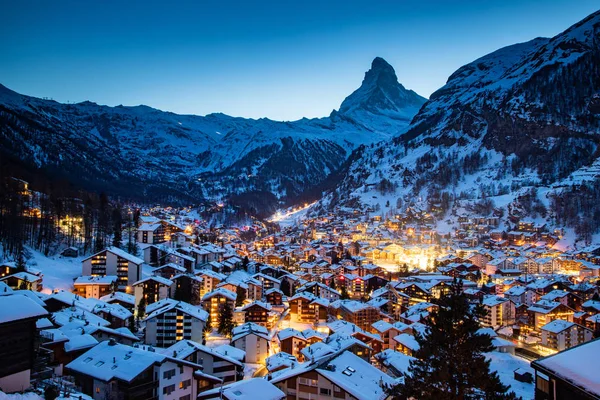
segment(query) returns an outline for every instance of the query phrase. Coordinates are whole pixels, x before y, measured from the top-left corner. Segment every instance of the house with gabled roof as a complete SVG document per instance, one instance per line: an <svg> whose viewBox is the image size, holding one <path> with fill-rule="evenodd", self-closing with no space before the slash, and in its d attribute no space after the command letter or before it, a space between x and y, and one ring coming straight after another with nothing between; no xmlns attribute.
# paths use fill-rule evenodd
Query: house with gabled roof
<svg viewBox="0 0 600 400"><path fill-rule="evenodd" d="M214 385L217 386L243 379L243 372L244 364L224 351L220 352L191 340L182 340L165 349L161 350L162 353L178 359L185 360L202 366L202 371L206 374L213 376L221 380L221 382Z"/></svg>
<svg viewBox="0 0 600 400"><path fill-rule="evenodd" d="M99 276L114 275L118 277L117 283L120 289L125 289L130 286L135 282L139 281L141 276L141 267L145 261L116 247L109 247L82 260L82 276Z"/></svg>
<svg viewBox="0 0 600 400"><path fill-rule="evenodd" d="M164 299L160 305L154 303L155 307L150 308L147 316L144 320L146 324L145 333L145 343L162 347L167 347L181 340L192 340L201 342L203 331L209 316L207 312L201 308L184 302L171 299Z"/></svg>
<svg viewBox="0 0 600 400"><path fill-rule="evenodd" d="M159 398L167 400L178 400L183 397L195 398L197 394L197 387L194 380L194 373L201 366L161 354L153 349L146 350L136 347L119 344L113 341L107 341L98 344L65 366L68 373L74 376L76 384L83 393L95 399L116 398Z"/></svg>
<svg viewBox="0 0 600 400"><path fill-rule="evenodd" d="M269 356L270 342L269 331L264 327L250 322L245 323L245 324L235 327L232 332L231 345L246 352L245 362L257 364L265 364L265 359Z"/></svg>
<svg viewBox="0 0 600 400"><path fill-rule="evenodd" d="M270 382L279 388L290 398L317 398L362 399L385 400L388 395L383 387L395 385L393 379L367 362L348 351L345 351L329 355L295 368L283 371L272 378Z"/></svg>

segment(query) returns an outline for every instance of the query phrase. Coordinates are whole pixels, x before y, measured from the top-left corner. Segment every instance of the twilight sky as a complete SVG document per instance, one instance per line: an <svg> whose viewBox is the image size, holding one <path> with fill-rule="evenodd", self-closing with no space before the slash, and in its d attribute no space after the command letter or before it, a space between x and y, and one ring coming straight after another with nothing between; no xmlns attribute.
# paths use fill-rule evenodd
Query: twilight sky
<svg viewBox="0 0 600 400"><path fill-rule="evenodd" d="M553 36L598 9L598 0L482 0L472 1L428 0L312 1L192 1L0 0L0 83L20 93L67 102L93 101L100 104L147 105L172 112L202 115L217 111L236 116L282 120L325 116L338 107L344 98L357 88L375 55L383 57L395 68L400 82L426 97L444 84L448 76L459 67L501 47L541 36Z"/></svg>

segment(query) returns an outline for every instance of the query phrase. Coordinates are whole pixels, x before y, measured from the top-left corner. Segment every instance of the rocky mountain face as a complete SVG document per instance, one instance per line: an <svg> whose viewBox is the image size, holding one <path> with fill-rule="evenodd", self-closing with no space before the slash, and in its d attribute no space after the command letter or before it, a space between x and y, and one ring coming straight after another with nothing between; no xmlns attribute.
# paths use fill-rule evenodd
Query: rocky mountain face
<svg viewBox="0 0 600 400"><path fill-rule="evenodd" d="M131 107L108 107L89 102L65 104L18 94L0 85L0 155L11 163L17 163L25 168L39 170L58 178L64 178L87 189L98 190L153 201L167 196L173 199L219 199L248 192L272 193L271 198L292 200L308 189L317 186L333 173L337 172L355 147L391 138L394 133L405 129L424 99L399 84L393 68L382 59L376 58L362 86L343 103L341 110L325 118L284 122L236 118L221 114L211 114L206 116L180 115L143 106Z"/></svg>
<svg viewBox="0 0 600 400"><path fill-rule="evenodd" d="M596 12L553 38L540 38L498 50L462 67L452 74L445 85L433 94L416 115L405 132L364 151L359 159L349 167L341 184L322 204L328 206L335 204L363 204L389 211L397 205L420 202L423 208L438 208L441 203L458 205L462 199L479 201L485 198L495 198L497 204L505 206L533 187L540 188L540 201L549 207L552 195L584 180L595 180L600 173L598 157L600 138L600 12Z"/></svg>
<svg viewBox="0 0 600 400"><path fill-rule="evenodd" d="M368 121L369 125L375 126L380 130L396 134L400 133L398 129L409 123L420 108L427 100L411 90L407 90L399 83L393 67L381 58L377 57L373 60L371 68L365 75L362 86L344 100L339 109L339 114L361 121Z"/></svg>

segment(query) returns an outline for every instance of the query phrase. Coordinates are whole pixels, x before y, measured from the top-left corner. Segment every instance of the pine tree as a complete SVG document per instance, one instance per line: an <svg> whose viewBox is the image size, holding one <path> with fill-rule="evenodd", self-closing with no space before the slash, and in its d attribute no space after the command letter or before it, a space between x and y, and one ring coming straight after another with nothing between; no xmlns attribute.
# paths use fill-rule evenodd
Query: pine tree
<svg viewBox="0 0 600 400"><path fill-rule="evenodd" d="M25 279L23 280L22 280L18 288L20 290L29 290L29 285L27 280Z"/></svg>
<svg viewBox="0 0 600 400"><path fill-rule="evenodd" d="M113 231L113 237L112 246L120 248L122 244L122 218L120 206L117 206L113 211L112 215Z"/></svg>
<svg viewBox="0 0 600 400"><path fill-rule="evenodd" d="M175 300L180 301L184 301L182 288L180 282L177 282L176 285L173 297L174 299Z"/></svg>
<svg viewBox="0 0 600 400"><path fill-rule="evenodd" d="M237 286L236 291L237 296L236 299L235 306L238 307L242 306L243 305L245 300L246 300L246 290L241 287L242 286Z"/></svg>
<svg viewBox="0 0 600 400"><path fill-rule="evenodd" d="M16 272L25 272L26 270L26 264L24 254L24 247L22 243L19 246L17 255L16 266Z"/></svg>
<svg viewBox="0 0 600 400"><path fill-rule="evenodd" d="M340 299L343 300L349 299L349 295L347 290L346 285L342 285L340 293Z"/></svg>
<svg viewBox="0 0 600 400"><path fill-rule="evenodd" d="M210 334L212 333L212 326L211 321L212 319L210 315L209 315L206 321L205 325L203 329L202 336L202 344L205 345L206 343L206 337Z"/></svg>
<svg viewBox="0 0 600 400"><path fill-rule="evenodd" d="M403 375L404 383L390 390L390 394L397 399L417 398L421 400L460 399L516 399L513 392L508 393L509 388L501 383L497 373L490 371L490 363L483 354L493 350L491 338L488 334L482 335L477 333L480 328L479 320L486 314L482 305L470 305L462 290L462 281L455 280L449 294L441 299L438 310L433 312L428 320L424 321L426 328L424 335L414 334L420 347L413 355L416 359L410 362L409 370Z"/></svg>
<svg viewBox="0 0 600 400"><path fill-rule="evenodd" d="M227 336L231 336L232 331L234 326L233 321L233 312L231 307L227 301L221 309L219 313L219 317L218 332L223 335Z"/></svg>
<svg viewBox="0 0 600 400"><path fill-rule="evenodd" d="M143 318L144 314L145 316L146 308L146 303L147 305L146 299L143 295L139 303L138 304L137 311L137 315L138 319Z"/></svg>
<svg viewBox="0 0 600 400"><path fill-rule="evenodd" d="M284 295L288 296L292 296L291 289L288 279L283 279L281 280L280 289Z"/></svg>
<svg viewBox="0 0 600 400"><path fill-rule="evenodd" d="M336 290L336 285L334 276L332 276L330 281L329 286L331 289Z"/></svg>

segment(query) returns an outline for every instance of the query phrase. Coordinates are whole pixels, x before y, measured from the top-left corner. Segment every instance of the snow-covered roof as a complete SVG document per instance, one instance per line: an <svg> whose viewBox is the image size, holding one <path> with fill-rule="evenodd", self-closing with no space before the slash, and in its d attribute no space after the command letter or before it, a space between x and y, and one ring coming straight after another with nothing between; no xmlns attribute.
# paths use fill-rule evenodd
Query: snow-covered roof
<svg viewBox="0 0 600 400"><path fill-rule="evenodd" d="M262 378L250 378L252 379L243 380L218 388L202 392L199 394L199 398L213 398L213 396L222 396L223 399L232 400L254 400L258 398L262 400L280 400L286 397L285 393L283 392L270 382Z"/></svg>
<svg viewBox="0 0 600 400"><path fill-rule="evenodd" d="M225 344L212 348L215 352L224 356L232 358L238 361L243 362L246 355L245 351L227 344Z"/></svg>
<svg viewBox="0 0 600 400"><path fill-rule="evenodd" d="M90 312L77 307L69 307L53 313L51 318L54 323L60 326L66 325L70 323L76 323L82 325L87 325L87 324L99 326L108 326L111 324L104 319Z"/></svg>
<svg viewBox="0 0 600 400"><path fill-rule="evenodd" d="M135 303L135 296L122 292L113 292L113 293L101 297L100 300L109 303L116 301L118 301L132 305L136 304Z"/></svg>
<svg viewBox="0 0 600 400"><path fill-rule="evenodd" d="M184 359L197 351L203 352L212 356L229 362L238 366L244 365L238 360L230 356L218 352L214 349L190 340L182 340L177 342L168 348L160 350L163 354L174 357L178 359Z"/></svg>
<svg viewBox="0 0 600 400"><path fill-rule="evenodd" d="M31 318L38 318L47 315L48 313L44 308L26 296L18 294L11 294L13 295L0 296L0 323L6 323L19 320Z"/></svg>
<svg viewBox="0 0 600 400"><path fill-rule="evenodd" d="M317 371L336 385L340 387L353 396L359 399L385 399L387 396L385 389L380 384L393 385L394 380L389 376L362 359L350 352L346 351L331 360L322 368L317 368Z"/></svg>
<svg viewBox="0 0 600 400"><path fill-rule="evenodd" d="M413 351L415 351L419 350L420 346L418 342L416 340L414 336L406 333L401 333L403 334L397 335L394 339L395 341L399 343Z"/></svg>
<svg viewBox="0 0 600 400"><path fill-rule="evenodd" d="M600 354L600 339L596 339L582 345L571 348L551 356L537 360L531 363L533 367L540 366L551 371L554 374L600 397L600 381L598 378L598 372L600 369L600 357L597 356Z"/></svg>
<svg viewBox="0 0 600 400"><path fill-rule="evenodd" d="M151 276L146 278L145 278L136 282L131 285L133 286L137 286L141 284L151 280L166 286L170 286L174 283L172 280L158 276Z"/></svg>
<svg viewBox="0 0 600 400"><path fill-rule="evenodd" d="M248 322L236 327L232 331L232 337L231 342L233 343L238 340L248 335L253 334L266 340L269 341L269 334L268 330L264 327L260 325L250 322Z"/></svg>
<svg viewBox="0 0 600 400"><path fill-rule="evenodd" d="M202 321L206 321L209 315L208 312L199 307L190 304L182 301L178 301L170 299L168 299L173 301L170 301L163 302L161 307L155 307L143 321L147 321L163 314L170 311L177 310L194 318L198 319Z"/></svg>
<svg viewBox="0 0 600 400"><path fill-rule="evenodd" d="M313 344L302 349L301 352L305 359L313 361L330 354L334 353L336 351L332 347L322 342L317 342Z"/></svg>
<svg viewBox="0 0 600 400"><path fill-rule="evenodd" d="M138 265L143 264L143 260L135 256L128 253L123 250L113 246L111 246L88 257L83 260L84 261L89 259L93 257L106 251L114 254L133 263Z"/></svg>
<svg viewBox="0 0 600 400"><path fill-rule="evenodd" d="M153 223L155 224L149 223L143 223L138 229L138 231L154 231L161 227L161 224L159 223Z"/></svg>
<svg viewBox="0 0 600 400"><path fill-rule="evenodd" d="M387 349L375 355L375 358L386 367L395 369L399 373L406 373L411 361L416 359L403 353L396 351L392 349Z"/></svg>
<svg viewBox="0 0 600 400"><path fill-rule="evenodd" d="M542 328L541 326L541 330L546 331L553 333L559 333L565 330L570 328L576 324L572 322L564 320L558 319L557 319L545 324Z"/></svg>
<svg viewBox="0 0 600 400"><path fill-rule="evenodd" d="M215 296L220 295L230 300L235 301L237 297L237 294L227 289L221 287L216 289L209 293L205 294L201 301L203 301L207 300Z"/></svg>
<svg viewBox="0 0 600 400"><path fill-rule="evenodd" d="M128 382L132 381L140 374L153 365L162 363L166 358L162 353L147 351L137 348L116 343L109 341L103 341L74 360L66 366L69 369L95 378L106 382L116 378Z"/></svg>
<svg viewBox="0 0 600 400"><path fill-rule="evenodd" d="M81 335L76 335L69 338L68 342L64 343L64 349L67 353L93 347L99 343L94 337L89 334L79 334Z"/></svg>
<svg viewBox="0 0 600 400"><path fill-rule="evenodd" d="M273 371L279 369L282 367L291 368L295 367L298 363L297 358L294 356L285 352L279 352L275 354L266 358L265 361L266 369L269 371Z"/></svg>
<svg viewBox="0 0 600 400"><path fill-rule="evenodd" d="M74 281L74 285L108 285L112 284L118 280L118 276L107 275L103 276L80 276Z"/></svg>

